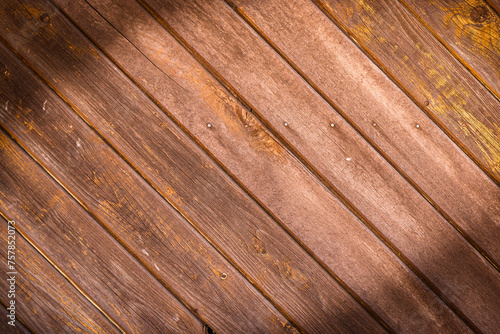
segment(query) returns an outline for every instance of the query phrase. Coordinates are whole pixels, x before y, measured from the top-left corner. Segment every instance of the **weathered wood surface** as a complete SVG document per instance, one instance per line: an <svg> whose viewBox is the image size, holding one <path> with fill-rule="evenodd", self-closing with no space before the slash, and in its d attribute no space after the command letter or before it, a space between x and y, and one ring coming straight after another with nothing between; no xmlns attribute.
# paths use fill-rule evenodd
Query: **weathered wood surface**
<svg viewBox="0 0 500 334"><path fill-rule="evenodd" d="M2 47L1 54L7 64L10 86L2 87L2 105L8 105L7 110L0 110L0 116L3 126L27 148L74 196L111 230L118 240L122 241L148 269L179 296L214 329L221 332L261 331L284 332L282 324L287 322L228 262L155 192L123 161L75 114L45 86L36 80L30 80L31 74ZM127 319L126 308L119 308L114 311L123 314L122 320L131 322L126 326L132 333L142 329L146 332L156 331L163 332L162 328L177 317L167 314L167 307L155 308L155 312L164 312L163 317L158 316L156 321L166 321L164 325L154 323L154 319L148 320L153 328L135 326L142 317L148 318L146 309L141 310L139 300L134 307L139 319ZM116 275L126 272L132 282L142 281L158 293L164 290L153 282L146 281L147 275L140 281L132 268L117 266L118 260L110 258L105 261L115 261L108 270L114 271ZM90 234L94 232L94 239L112 249L112 241L103 242L103 233L87 224L85 231ZM51 237L42 234L39 239L40 245ZM127 298L123 291L124 304L134 300L132 295ZM130 289L129 294L140 292L141 288ZM228 276L225 281L219 277L223 272ZM82 280L94 279L84 274ZM63 207L60 200L53 203ZM69 249L69 256L76 257ZM63 237L66 230L61 226ZM86 233L82 229L77 235ZM9 207L9 201L2 206ZM23 195L18 189L18 197ZM97 247L89 244L89 249ZM3 193L12 187L7 186ZM179 321L182 314L178 312Z"/></svg>
<svg viewBox="0 0 500 334"><path fill-rule="evenodd" d="M1 316L2 320L0 323L0 329L1 333L8 334L32 334L25 326L18 316L17 318L14 326L9 325L8 322L4 319L8 319L7 316L8 315L7 310L4 305L0 305L0 318ZM3 223L5 223L5 220L3 220Z"/></svg>
<svg viewBox="0 0 500 334"><path fill-rule="evenodd" d="M118 329L101 313L41 255L17 232L15 240L16 248L16 295L15 299L16 313L34 332L39 333L120 333ZM7 280L7 251L1 251L0 259L2 264L0 286L3 292L1 298L2 302L5 306L10 300L6 297L9 290L9 284ZM10 217L0 217L1 244L7 246L7 221ZM6 138L2 135L0 143L3 147ZM2 318L1 323L7 322L7 318ZM22 225L21 221L17 221L17 226ZM2 156L2 160L8 157Z"/></svg>
<svg viewBox="0 0 500 334"><path fill-rule="evenodd" d="M491 8L495 10L497 14L500 14L500 0L486 0L486 1L490 6Z"/></svg>
<svg viewBox="0 0 500 334"><path fill-rule="evenodd" d="M54 263L127 333L201 333L202 324L173 297L162 285L129 254L100 226L33 161L1 133L2 144L1 149L2 154L0 174L0 209L17 222L20 229ZM15 92L24 90L22 86L26 87L24 80L29 80L29 76L24 77L8 66L12 73L12 80L17 81L17 85L13 85L8 89L1 85L2 93L0 98L7 96L14 100L22 99L24 108L30 108L35 101ZM51 111L55 108L53 99L46 99ZM135 284L132 290L131 284Z"/></svg>
<svg viewBox="0 0 500 334"><path fill-rule="evenodd" d="M266 206L327 265L375 311L397 332L415 332L422 329L423 324L431 331L462 332L466 330L436 296L432 296L422 283L391 255L365 228L322 187L286 149L281 147L267 130L214 79L151 17L134 1L89 1L93 8L83 1L55 1L71 19L103 49L176 118L236 176ZM209 122L213 125L214 131L207 132L204 125ZM314 229L309 225L314 221Z"/></svg>
<svg viewBox="0 0 500 334"><path fill-rule="evenodd" d="M464 63L477 76L500 98L500 16L485 1L481 0L405 0L406 5L447 45ZM497 117L497 132L500 122Z"/></svg>
<svg viewBox="0 0 500 334"><path fill-rule="evenodd" d="M216 1L195 1L189 7L178 1L163 2L150 0L148 4L153 13L171 27L238 92L253 106L254 112L265 118L271 128L297 149L328 180L399 248L441 292L478 326L485 331L496 330L499 324L495 314L499 312L498 298L500 294L498 273L411 187L384 161L322 100L252 31L226 5ZM493 196L499 189L492 188L489 195L493 200L485 205L482 224L489 224L491 235L483 235L491 254L499 254L497 239L498 226L493 223L493 219L498 219L493 210L498 210L498 197ZM405 125L417 141L429 133L436 138L443 138L438 129L422 114ZM459 168L463 165L476 169L462 152L451 146L447 156L458 163L457 167L443 159L443 165L447 168ZM440 142L431 142L430 150L440 146ZM408 99L403 106L409 108L415 108ZM491 181L483 175L486 188ZM296 12L302 17L310 17L302 12ZM416 123L424 126L415 128ZM358 99L351 95L353 102ZM337 124L332 129L331 123ZM383 96L384 92L377 90Z"/></svg>
<svg viewBox="0 0 500 334"><path fill-rule="evenodd" d="M500 260L500 246L497 241L500 234L500 188L483 174L453 143L382 73L313 5L305 1L285 1L277 0L270 3L240 1L240 7L247 16L307 76L358 128L367 137L417 185L446 215L498 264Z"/></svg>
<svg viewBox="0 0 500 334"><path fill-rule="evenodd" d="M340 332L355 331L383 332L382 328L334 280L209 159L156 107L79 34L63 16L49 4L36 1L18 3L8 2L2 4L2 35L9 45L35 66L54 88L126 158L134 163L136 167L153 185L167 199L228 257L287 314L306 331L325 332L335 330ZM14 118L9 124L9 128L60 180L98 216L111 225L126 243L139 249L133 228L128 223L153 230L166 217L175 221L172 213L161 212L156 196L136 185L127 184L127 178L121 174L130 170L123 166L104 144L79 123L66 141L61 133L50 129L75 122L75 115L44 113L44 119L30 117L28 124L40 131L51 131L51 137L37 136L35 131L20 131L24 126ZM196 294L185 296L191 306L195 297L197 303L204 303L224 291L225 301L212 300L212 310L204 309L205 314L210 312L210 320L229 332L231 326L242 331L249 328L259 328L267 332L292 329L290 325L255 293L253 297L245 292L251 290L238 280L239 275L226 265L217 263L206 252L202 257L211 261L207 266L212 272L207 278L195 276L189 283L195 285ZM136 256L165 263L169 259L168 250L157 242L148 248L153 253L164 252L148 256L137 250ZM181 274L168 273L159 275L170 275L170 284L186 284ZM193 256L201 251L186 245L178 256ZM239 313L232 324L218 323L222 317L228 317L231 312ZM266 250L265 254L257 250L254 244L258 239ZM239 307L253 308L243 316ZM201 288L220 291L208 295ZM78 137L86 151L77 148ZM45 13L50 20L37 21ZM86 166L93 166L94 175L90 174ZM29 17L24 10L28 7L33 13ZM191 242L194 237L184 237L180 239ZM65 146L53 144L64 141ZM81 153L74 158L74 152ZM173 230L183 228L177 225ZM122 217L128 221L118 221Z"/></svg>
<svg viewBox="0 0 500 334"><path fill-rule="evenodd" d="M381 67L412 96L416 103L438 123L448 135L456 141L487 172L499 183L500 179L500 102L460 64L418 19L397 0L373 0L355 1L323 0L315 2L349 35L370 55L378 61Z"/></svg>

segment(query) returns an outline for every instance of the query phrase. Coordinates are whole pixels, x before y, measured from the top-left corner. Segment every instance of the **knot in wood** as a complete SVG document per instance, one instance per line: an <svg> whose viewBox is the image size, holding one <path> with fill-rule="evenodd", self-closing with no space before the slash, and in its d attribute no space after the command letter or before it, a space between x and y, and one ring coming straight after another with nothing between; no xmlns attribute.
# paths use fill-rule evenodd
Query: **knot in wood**
<svg viewBox="0 0 500 334"><path fill-rule="evenodd" d="M482 23L486 21L489 17L489 12L487 7L483 5L481 5L475 7L471 9L470 16L471 19L476 23Z"/></svg>

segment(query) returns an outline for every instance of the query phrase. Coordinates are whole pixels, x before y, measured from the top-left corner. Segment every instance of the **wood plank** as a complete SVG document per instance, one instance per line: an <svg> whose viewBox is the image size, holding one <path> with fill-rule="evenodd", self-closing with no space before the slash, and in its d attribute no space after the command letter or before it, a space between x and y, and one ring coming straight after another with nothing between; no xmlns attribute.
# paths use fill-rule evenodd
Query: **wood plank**
<svg viewBox="0 0 500 334"><path fill-rule="evenodd" d="M1 110L0 117L5 127L26 146L33 156L37 156L62 185L76 194L77 200L90 210L125 246L131 250L144 266L170 288L217 332L266 331L274 333L285 332L286 319L276 310L203 238L175 211L166 203L75 114L2 46L0 53L10 75L8 84L1 82L2 101L9 101L7 110ZM22 199L27 195L15 185L32 174L40 184L31 195L41 201L44 187L56 191L56 197L38 205L44 218L53 214L59 225L44 227L50 231L42 233L44 229L32 227L31 236L42 245L53 238L50 232L58 227L59 245L67 250L52 254L55 260L68 256L67 271L76 274L81 274L82 286L88 285L87 291L101 294L102 284L113 284L111 293L119 292L119 278L126 273L123 290L117 297L102 295L101 299L109 298L110 313L125 322L124 326L132 332L165 332L165 327L175 321L184 319L188 327L189 323L179 309L168 312L168 296L159 297L159 308L153 308L132 294L144 292L143 298L166 291L145 274L134 273L132 265L119 265L119 259L110 256L120 251L98 226L87 223L83 230L64 226L74 220L72 212L62 215L65 197L61 189L57 189L32 168L1 190L9 200L2 200L2 207L15 212L23 221L31 210L36 211L36 202L23 207L23 201L9 196L8 189ZM100 261L112 263L93 274L87 272L98 265L87 255L82 258L83 250L75 252L70 246L82 247L83 238L89 243L87 253L95 254L101 243L113 251ZM29 168L29 162L23 160L11 167ZM45 208L54 206L61 209L60 215ZM134 287L139 282L149 285L149 287ZM142 318L151 325L140 327ZM79 236L75 246L68 242ZM227 275L226 281L219 278L223 272ZM114 303L115 298L124 298L122 302ZM197 328L189 326L187 332ZM73 203L73 211L79 210Z"/></svg>
<svg viewBox="0 0 500 334"><path fill-rule="evenodd" d="M78 332L91 333L121 333L118 329L96 308L21 236L19 232L15 236L15 268L17 273L15 276L15 314L21 318L34 331L38 333L74 333ZM10 285L6 278L11 276L7 274L7 252L2 251L0 258L2 262L1 272L4 279L0 280L0 288L6 293L2 294L2 301L5 305L14 299L7 299L7 293ZM6 220L0 217L1 245L7 245L8 229ZM17 226L22 226L24 222L16 221ZM4 136L0 140L2 147L5 140ZM2 322L8 321L3 318Z"/></svg>
<svg viewBox="0 0 500 334"><path fill-rule="evenodd" d="M8 314L9 314L5 306L1 305L0 308L0 318L1 316L2 320L0 323L0 331L5 334L32 334L25 326L19 318L20 317L16 317L15 327L8 324L9 318L7 318Z"/></svg>
<svg viewBox="0 0 500 334"><path fill-rule="evenodd" d="M19 3L3 2L1 11L6 20L2 21L2 37L18 52L37 68L67 101L75 104L74 108L107 139L128 162L132 161L157 190L229 258L235 262L240 270L302 328L310 332L351 331L384 332L379 324L315 261L256 204L215 164L149 100L72 26L52 5L37 1ZM123 172L128 168L92 133L82 133L83 137L69 133L71 140L67 140L49 124L64 128L75 121L73 114L42 113L38 106L39 118L29 115L25 121L40 132L49 132L50 136L38 136L15 118L11 118L7 126L60 180L98 216L103 217L132 248L141 249L133 238L131 224L154 230L167 214L156 215L161 209L159 201L147 190L125 184ZM266 332L294 330L280 314L256 292L238 281L240 276L224 263L217 263L204 253L210 275L190 281L197 296L187 295L189 291L182 291L191 306L195 297L213 303L210 316L211 326L215 322L227 332L246 331L252 328ZM158 242L151 246L155 261L166 262L161 253L168 254L168 250ZM181 292L174 284L185 286L184 274L165 273L170 278L173 290ZM200 256L199 249L186 246L179 255ZM35 23L42 13L47 14L51 20L44 24ZM257 238L265 248L267 253L258 252L253 244ZM30 18L21 6L28 6L38 13ZM29 38L20 37L35 28L37 33ZM229 318L233 313L232 323L220 322L221 317ZM83 151L76 144L80 137L82 146L89 151ZM190 243L192 238L179 235L180 239ZM137 256L152 259L138 251ZM119 217L126 217L127 221L119 221ZM75 159L74 152L81 152ZM190 273L192 268L183 268Z"/></svg>
<svg viewBox="0 0 500 334"><path fill-rule="evenodd" d="M347 34L351 35L360 46L378 62L385 71L409 93L425 112L441 126L447 134L463 147L499 184L500 180L500 131L498 127L500 120L500 104L494 96L474 78L418 20L398 0L378 0L354 1L322 0L320 5Z"/></svg>
<svg viewBox="0 0 500 334"><path fill-rule="evenodd" d="M318 88L354 122L359 129L424 192L425 197L429 198L484 251L498 264L500 260L500 245L495 241L500 233L500 189L492 182L429 120L385 76L326 18L312 5L304 1L285 2L276 0L273 8L256 2L241 5L247 16L303 71ZM292 28L299 25L313 31ZM324 31L330 32L325 37Z"/></svg>
<svg viewBox="0 0 500 334"><path fill-rule="evenodd" d="M263 125L198 64L167 32L134 1L90 1L92 8L84 1L56 1L71 19L131 75L158 101L163 105L206 147L267 207L327 265L376 312L397 332L416 332L426 326L427 330L443 333L447 331L456 333L468 331L437 297L432 295L418 279L400 263L344 208L328 192L285 148L272 151L267 148L279 145ZM209 121L217 131L207 132L202 125ZM310 222L314 222L314 229L310 228Z"/></svg>
<svg viewBox="0 0 500 334"><path fill-rule="evenodd" d="M128 333L201 333L202 324L188 311L145 269L129 254L102 228L93 220L91 216L59 186L17 146L1 134L1 150L2 154L0 176L2 180L0 187L0 208L12 219L22 224L22 232L40 249L93 300L122 328ZM20 97L10 93L2 88L3 92L13 99ZM29 101L24 100L25 106L29 106ZM22 78L14 72L18 81Z"/></svg>
<svg viewBox="0 0 500 334"><path fill-rule="evenodd" d="M484 0L439 0L427 1L405 0L404 3L446 44L450 51L457 55L471 71L487 85L496 95L500 100L500 17ZM497 117L497 131L500 125ZM500 160L497 161L500 167Z"/></svg>
<svg viewBox="0 0 500 334"><path fill-rule="evenodd" d="M486 0L486 1L490 6L491 8L495 10L497 14L500 14L500 0Z"/></svg>
<svg viewBox="0 0 500 334"><path fill-rule="evenodd" d="M414 263L423 274L468 317L485 331L494 329L499 323L494 314L498 313L499 279L496 271L403 179L315 93L252 31L226 6L216 1L203 2L198 0L188 7L177 1L168 1L167 6L155 0L149 0L148 4L167 29L173 29L211 65L236 92L252 106L254 112L264 118L270 127L296 150L300 151L305 162L311 164L330 187L334 186L403 253ZM443 135L429 123L425 115L413 121L426 126L415 130L411 135L420 138L429 132L439 138ZM462 152L455 150L448 153L451 160L469 166ZM485 213L484 225L496 218L490 215L499 198L492 196L494 200L486 206L490 211ZM498 246L495 241L489 247L498 253ZM494 235L498 233L498 225L489 231ZM453 164L447 164L446 168L454 168ZM306 31L316 31L309 26ZM309 17L301 12L300 17ZM406 106L413 106L409 100Z"/></svg>

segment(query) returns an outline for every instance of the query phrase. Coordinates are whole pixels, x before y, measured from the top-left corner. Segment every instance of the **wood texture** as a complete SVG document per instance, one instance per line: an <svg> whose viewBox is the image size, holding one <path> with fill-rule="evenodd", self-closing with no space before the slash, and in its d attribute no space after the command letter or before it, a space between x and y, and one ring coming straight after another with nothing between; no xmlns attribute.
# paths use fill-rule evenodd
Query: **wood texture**
<svg viewBox="0 0 500 334"><path fill-rule="evenodd" d="M496 181L500 183L500 131L498 125L500 121L500 102L470 74L422 24L398 0L381 0L351 1L325 0L316 2L329 13L335 22L357 41L367 53L371 54L381 65L420 105L441 127L489 172Z"/></svg>
<svg viewBox="0 0 500 334"><path fill-rule="evenodd" d="M236 262L241 270L303 328L310 332L347 331L383 332L382 328L303 250L212 162L156 107L90 44L49 4L36 1L2 4L2 15L8 19L2 22L2 35L9 45L35 66L57 91L74 105L81 115L141 171L170 202L230 258ZM157 200L137 186L130 186L123 175L117 175L117 171L127 171L103 143L80 126L69 134L71 139L60 138L61 134L51 130L53 124L62 128L75 116L68 113L56 117L51 113L44 113L48 119L30 118L28 123L39 131L51 131L51 137L37 136L35 131L20 130L24 126L15 118L8 123L8 128L51 170L99 217L104 217L109 224L123 225L113 227L128 244L137 244L133 229L125 224L132 223L154 230L163 217L171 217L164 213L156 215L160 209ZM243 332L245 327L269 331L287 330L291 327L270 306L259 300L259 295L244 297L245 291L251 291L238 281L238 274L222 265L209 262L212 280L191 281L197 294L186 297L202 299L198 304L211 299L199 289L203 288L227 292L228 301L213 301L211 316L211 321L218 321L232 312L240 312L239 305L253 308L245 320L238 314L238 324L217 323L219 327L225 326L227 333L231 325ZM158 253L154 258L160 263L169 258L158 240L150 249ZM182 290L173 284L185 284L181 274L168 273L174 291ZM202 252L187 246L182 249L181 257ZM46 24L35 23L42 13L47 14L51 20ZM262 254L252 245L258 238L267 252ZM27 7L37 12L30 17L25 14ZM77 141L79 137L85 150L78 150ZM34 32L30 38L21 38L22 34ZM144 208L137 217L136 208ZM87 165L94 166L89 175ZM13 32L19 25L26 28ZM65 147L52 143L65 142ZM124 217L127 221L118 221L117 217ZM204 254L203 259L215 260ZM119 196L113 193L122 188ZM180 237L188 242L193 238ZM220 297L221 292L210 295ZM143 259L149 256L138 253ZM160 258L158 250L164 252ZM81 153L74 158L74 152Z"/></svg>
<svg viewBox="0 0 500 334"><path fill-rule="evenodd" d="M86 299L80 293L76 288L72 285L18 233L16 233L16 295L15 302L17 315L36 333L74 333L78 332L91 333L121 333L118 329ZM4 292L1 297L3 305L9 302L6 295L9 290L9 284L6 278L8 276L6 272L7 252L2 251L0 258L2 262L1 273L3 278L0 282L0 287ZM4 218L0 218L1 239L2 245L7 245L7 222ZM2 144L6 141L4 136L0 140ZM2 318L1 322L6 322L7 318ZM18 220L17 225L23 225Z"/></svg>
<svg viewBox="0 0 500 334"><path fill-rule="evenodd" d="M500 99L500 17L484 0L440 0L426 1L406 0L404 1L411 9L451 50L455 54L464 61L465 65L483 81ZM497 132L500 124L497 117Z"/></svg>
<svg viewBox="0 0 500 334"><path fill-rule="evenodd" d="M274 1L272 6L256 2L242 3L241 7L258 28L276 44L335 105L378 147L424 192L424 196L434 202L483 250L498 264L500 260L500 247L495 240L500 233L500 189L466 158L455 145L402 94L361 52L312 5L303 1ZM353 60L359 67L349 66ZM358 97L353 98L353 90ZM311 32L304 27L313 28Z"/></svg>
<svg viewBox="0 0 500 334"><path fill-rule="evenodd" d="M2 100L9 99L8 109L0 112L2 123L64 186L99 219L106 224L108 229L132 251L150 271L175 292L215 330L221 332L264 331L280 333L284 331L283 325L286 321L206 240L201 237L128 166L76 115L46 87L36 80L30 80L31 74L2 47L1 53L10 74L9 86L2 85ZM150 286L123 291L116 297L111 296L109 307L115 307L121 304L119 300L114 304L113 299L123 297L122 303L130 303L139 296L134 297L134 293L144 292L143 298L165 291L146 274L135 273L130 258L128 264L118 265L118 259L110 258L100 261L113 261L107 270L104 264L100 271L87 278L85 261L91 260L78 252L79 260L85 263L77 264L76 259L68 260L72 267L66 270L82 274L82 285L88 284L88 290L99 284L95 277L104 274L106 283L113 276L127 275L128 283L142 281ZM145 331L165 332L165 326L171 325L175 330L175 319L184 319L188 330L194 329L178 307L176 312L168 312L168 295L155 300L163 305L151 311L149 306L141 299L130 305L130 319L125 305L114 310L115 316L123 321L126 328L132 332ZM105 245L118 257L119 249L101 230L89 223L87 215L87 223L82 231L76 230L71 234L61 225L60 238L68 239L66 247L72 245L68 242L79 235L76 246L83 247L87 244L87 254L96 251L97 243ZM62 210L65 196L59 191L59 199L39 204L39 209L57 204ZM26 195L11 182L1 192L14 191L21 199ZM24 202L10 198L11 202L5 200L4 206L13 210ZM35 238L42 244L50 239L50 235L44 234ZM59 262L63 260L60 253L51 255ZM49 187L46 180L37 191L43 193L44 186ZM119 292L118 281L113 281L115 292ZM219 277L223 272L229 277L225 281ZM32 170L25 172L24 178L28 178ZM74 252L66 249L70 256L75 257ZM92 269L97 265L95 261L90 264ZM41 211L45 217L50 213ZM105 301L106 294L99 297ZM34 209L31 204L26 210ZM60 215L59 220L67 221Z"/></svg>
<svg viewBox="0 0 500 334"><path fill-rule="evenodd" d="M168 1L166 5L155 0L148 0L148 4L156 15L173 29L240 94L253 108L254 112L261 115L275 131L279 130L283 138L293 146L334 185L408 257L433 284L484 331L493 331L498 325L496 316L499 306L493 294L499 294L497 274L491 266L482 259L440 215L384 161L322 100L265 44L226 5L216 1L195 2L190 6L184 6L178 1ZM443 138L442 134L423 114L411 121L402 120L417 142L421 138ZM483 234L491 253L498 254L498 246L493 235L497 235L498 226L491 221L498 218L490 212L497 209L498 197L494 197L497 187L489 195L493 202L486 203L483 224L490 224L492 235ZM451 145L451 152L446 152L450 160L458 162L460 168L464 164L478 171L462 153ZM415 108L410 101L402 98L400 109ZM429 149L438 148L441 143L432 141ZM443 160L447 168L456 168L453 164ZM481 182L492 182L480 173L476 177L484 177ZM298 13L302 17L310 17L302 12ZM485 307L482 311L478 311L478 305ZM358 101L357 97L351 95L351 100ZM421 124L423 128L415 128L415 124ZM388 94L378 89L378 94ZM298 19L295 29L301 25ZM381 82L369 80L375 85ZM329 127L331 123L336 124L334 128ZM356 95L364 93L356 91Z"/></svg>
<svg viewBox="0 0 500 334"><path fill-rule="evenodd" d="M397 332L416 332L424 326L431 331L463 332L467 330L436 296L432 296L422 283L400 263L344 208L305 169L286 149L280 146L266 129L214 79L150 16L134 1L89 1L93 8L83 1L56 1L70 18L172 114L240 180L267 207L326 264L373 309ZM207 121L213 125L214 131L207 132L204 125ZM314 228L309 227L314 221Z"/></svg>
<svg viewBox="0 0 500 334"><path fill-rule="evenodd" d="M141 266L67 194L27 156L2 133L1 160L0 208L12 219L18 222L22 231L54 263L125 331L131 333L201 333L202 324L197 320L146 270ZM1 90L11 98L17 97L7 90ZM134 282L142 282L131 290L130 285ZM22 81L21 76L14 72L15 78ZM26 108L31 103L23 98Z"/></svg>
<svg viewBox="0 0 500 334"><path fill-rule="evenodd" d="M25 326L20 320L19 318L16 319L15 326L13 326L9 325L7 321L4 319L8 319L7 317L8 313L7 309L2 305L1 307L0 305L0 318L1 316L2 320L0 323L0 331L5 334L32 334ZM5 220L2 221L5 222Z"/></svg>

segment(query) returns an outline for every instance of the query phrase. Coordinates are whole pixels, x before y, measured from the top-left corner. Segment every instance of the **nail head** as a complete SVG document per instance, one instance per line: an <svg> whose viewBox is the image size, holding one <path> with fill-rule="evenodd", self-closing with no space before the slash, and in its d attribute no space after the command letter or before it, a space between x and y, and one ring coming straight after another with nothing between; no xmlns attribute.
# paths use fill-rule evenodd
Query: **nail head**
<svg viewBox="0 0 500 334"><path fill-rule="evenodd" d="M336 124L332 123L329 125L333 128L335 125Z"/></svg>
<svg viewBox="0 0 500 334"><path fill-rule="evenodd" d="M286 122L284 122L284 126L288 126L288 123Z"/></svg>
<svg viewBox="0 0 500 334"><path fill-rule="evenodd" d="M225 273L221 273L220 278L224 280L225 279L227 278L227 274Z"/></svg>
<svg viewBox="0 0 500 334"><path fill-rule="evenodd" d="M417 123L416 128L420 128L420 125L418 124Z"/></svg>
<svg viewBox="0 0 500 334"><path fill-rule="evenodd" d="M209 128L213 127L212 126L212 124L211 123L207 123L206 127L207 126Z"/></svg>

